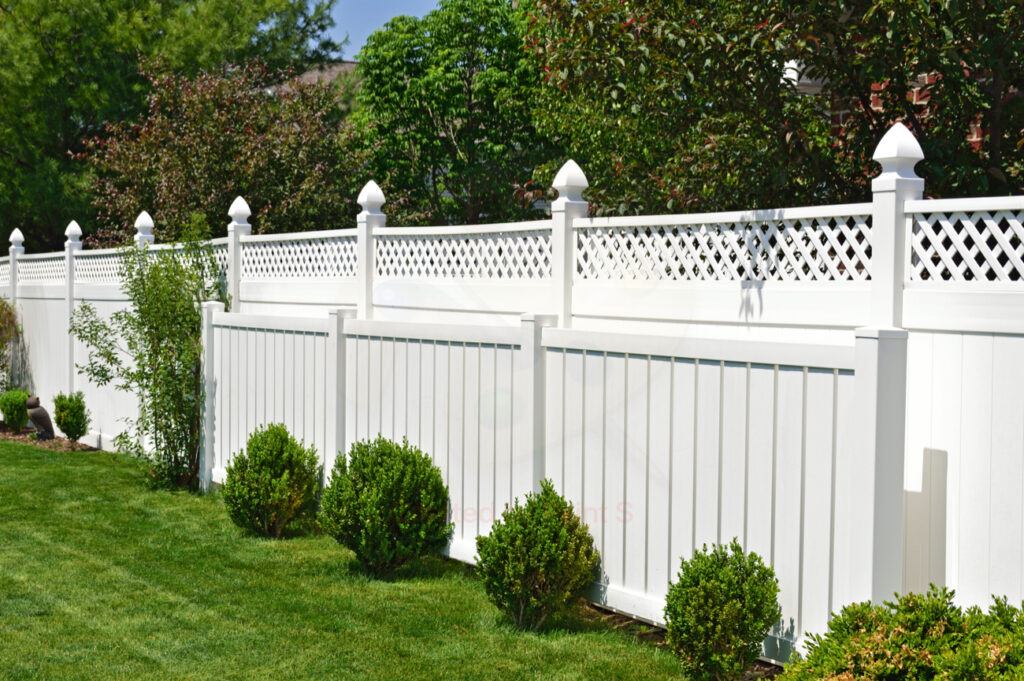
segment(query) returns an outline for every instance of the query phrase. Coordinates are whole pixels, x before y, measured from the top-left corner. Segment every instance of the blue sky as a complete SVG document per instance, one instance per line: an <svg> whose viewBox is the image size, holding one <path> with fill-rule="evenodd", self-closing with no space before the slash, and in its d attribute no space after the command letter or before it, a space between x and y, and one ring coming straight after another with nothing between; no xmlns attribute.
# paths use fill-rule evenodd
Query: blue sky
<svg viewBox="0 0 1024 681"><path fill-rule="evenodd" d="M437 0L337 0L332 13L336 25L331 32L331 37L340 41L347 33L350 42L343 48L343 59L354 59L370 34L380 28L393 17L400 15L422 16L437 7Z"/></svg>

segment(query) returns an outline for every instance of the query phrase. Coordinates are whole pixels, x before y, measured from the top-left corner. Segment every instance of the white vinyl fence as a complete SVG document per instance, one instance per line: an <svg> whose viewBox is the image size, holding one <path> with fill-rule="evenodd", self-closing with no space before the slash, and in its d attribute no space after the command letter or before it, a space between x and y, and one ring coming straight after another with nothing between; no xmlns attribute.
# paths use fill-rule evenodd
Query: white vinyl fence
<svg viewBox="0 0 1024 681"><path fill-rule="evenodd" d="M486 533L505 505L550 478L588 523L602 553L601 576L590 596L607 607L660 623L665 592L681 561L702 545L735 539L773 565L780 579L783 616L766 643L765 654L780 660L844 604L943 583L957 589L960 603L986 605L994 592L1021 601L1024 589L1024 197L928 200L912 166L923 157L910 132L895 125L874 154L882 166L869 203L688 215L589 218L582 195L587 179L571 160L557 175L550 219L524 223L435 228L387 226L381 208L386 199L372 181L363 189L356 228L286 235L252 235L244 200L231 205L228 237L214 242L233 305L204 304L205 374L208 392L202 471L204 485L223 480L225 467L253 429L279 421L320 452L326 473L352 442L377 436L405 438L431 455L449 486L455 532L448 554L472 562L475 536ZM64 331L72 306L87 299L105 314L125 304L116 279L117 252L82 252L72 224L65 253L25 256L15 233L9 258L0 261L0 282L18 306L25 332L21 374L46 401L68 387L85 389L101 444L119 430L116 418L133 413L133 398L90 386L72 367L84 356ZM151 240L152 221L141 215L138 241Z"/></svg>

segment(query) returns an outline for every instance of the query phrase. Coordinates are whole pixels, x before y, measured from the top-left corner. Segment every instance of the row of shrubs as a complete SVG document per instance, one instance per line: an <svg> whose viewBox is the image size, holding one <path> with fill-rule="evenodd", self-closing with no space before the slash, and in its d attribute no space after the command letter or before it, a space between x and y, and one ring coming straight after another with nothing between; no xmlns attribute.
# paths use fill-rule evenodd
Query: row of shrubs
<svg viewBox="0 0 1024 681"><path fill-rule="evenodd" d="M449 492L430 457L408 443L379 439L354 444L347 457L339 456L319 499L318 526L352 551L365 570L376 576L387 575L410 560L440 551L450 541L454 525L449 521ZM536 630L552 617L564 613L596 578L600 557L588 528L549 480L543 480L538 491L507 507L488 535L477 538L477 573L490 600L522 629ZM671 585L665 612L668 624L667 639L692 679L737 679L757 658L765 635L780 616L777 579L756 554L745 554L735 541L728 547L718 546L697 552L690 561L683 561L677 581ZM294 439L283 425L275 424L255 431L228 467L222 494L230 517L237 525L263 536L279 538L289 523L315 511L321 473L315 451Z"/></svg>
<svg viewBox="0 0 1024 681"><path fill-rule="evenodd" d="M91 419L85 404L84 395L80 390L69 394L59 393L54 399L54 423L64 434L67 439L76 442L87 433ZM0 395L0 412L7 427L16 432L25 429L29 421L28 411L26 403L30 396L28 392L22 389L15 388Z"/></svg>

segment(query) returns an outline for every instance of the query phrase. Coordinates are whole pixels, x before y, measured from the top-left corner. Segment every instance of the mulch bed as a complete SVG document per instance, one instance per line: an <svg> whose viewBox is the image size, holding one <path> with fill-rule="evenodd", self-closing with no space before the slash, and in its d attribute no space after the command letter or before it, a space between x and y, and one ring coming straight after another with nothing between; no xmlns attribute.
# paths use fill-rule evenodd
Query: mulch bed
<svg viewBox="0 0 1024 681"><path fill-rule="evenodd" d="M40 442L35 439L35 431L31 428L18 431L14 431L8 428L6 424L0 423L0 439L18 442L22 444L31 445L50 450L67 452L80 451L97 451L96 449L79 442L73 442L62 437L57 436L50 440Z"/></svg>
<svg viewBox="0 0 1024 681"><path fill-rule="evenodd" d="M597 619L613 629L627 632L641 642L651 645L663 650L668 650L668 646L665 640L665 629L644 623L624 615L617 613L586 603L584 606L586 619ZM761 679L771 679L782 672L783 668L767 661L759 660L742 676L743 681L755 681Z"/></svg>

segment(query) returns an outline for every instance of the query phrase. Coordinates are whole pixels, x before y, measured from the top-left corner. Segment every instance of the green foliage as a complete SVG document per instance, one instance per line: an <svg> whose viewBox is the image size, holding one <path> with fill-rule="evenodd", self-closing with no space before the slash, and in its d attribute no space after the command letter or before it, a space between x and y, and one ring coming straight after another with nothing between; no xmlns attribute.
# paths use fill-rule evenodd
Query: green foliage
<svg viewBox="0 0 1024 681"><path fill-rule="evenodd" d="M60 393L54 398L54 420L57 426L69 440L76 442L87 433L91 418L85 404L84 395L80 390L67 395Z"/></svg>
<svg viewBox="0 0 1024 681"><path fill-rule="evenodd" d="M19 337L21 332L20 326L17 320L17 314L14 307L4 298L0 298L0 390L5 390L12 385L14 367L13 363L16 351L15 344Z"/></svg>
<svg viewBox="0 0 1024 681"><path fill-rule="evenodd" d="M186 240L175 248L155 250L148 247L127 246L119 251L119 279L130 306L113 313L108 320L101 319L93 306L83 302L72 315L71 332L88 347L87 363L76 367L98 385L114 384L116 388L139 397L139 417L128 421L129 428L116 438L119 449L150 460L155 485L194 485L197 480L203 406L205 397L201 372L201 302L225 298L211 247L205 241L201 217L194 219L186 231Z"/></svg>
<svg viewBox="0 0 1024 681"><path fill-rule="evenodd" d="M262 233L329 229L355 220L358 183L352 179L364 173L365 155L350 124L344 121L345 109L331 84L292 82L271 92L271 88L284 77L253 61L225 72L204 72L193 78L145 71L149 91L147 114L137 123L111 123L104 138L91 139L83 156L95 172L92 188L104 227L98 234L99 242L121 244L131 241L133 221L140 211L148 210L155 219L157 240L177 240L190 215L199 212L220 236L226 232L228 206L237 195L244 196L253 213L254 226Z"/></svg>
<svg viewBox="0 0 1024 681"><path fill-rule="evenodd" d="M238 526L264 536L278 538L289 522L300 518L314 507L321 471L314 448L306 448L291 435L283 424L272 424L255 431L249 436L245 450L235 455L228 467L222 493L230 518Z"/></svg>
<svg viewBox="0 0 1024 681"><path fill-rule="evenodd" d="M9 429L15 432L19 432L26 427L29 419L26 404L29 394L24 390L15 388L0 395L0 412L3 416L4 422Z"/></svg>
<svg viewBox="0 0 1024 681"><path fill-rule="evenodd" d="M319 522L325 532L353 551L366 570L375 575L384 575L410 560L439 551L450 539L454 525L448 522L449 495L438 468L432 464L430 457L404 440L401 445L379 436L375 441L356 442L347 457L338 456L329 483L322 495Z"/></svg>
<svg viewBox="0 0 1024 681"><path fill-rule="evenodd" d="M735 538L729 546L717 545L697 551L689 561L683 559L677 581L670 586L666 599L667 643L679 655L690 678L720 681L739 678L760 654L762 641L782 614L777 601L778 583L773 570L764 564L756 553L745 553Z"/></svg>
<svg viewBox="0 0 1024 681"><path fill-rule="evenodd" d="M590 200L599 214L757 208L866 199L874 166L870 157L880 138L896 120L904 120L918 137L928 159L919 166L929 194L939 196L1021 193L1024 175L1024 75L1018 67L1024 53L1024 15L1016 2L987 5L901 0L818 2L727 0L613 2L609 0L527 0L531 21L526 42L546 76L536 117L542 134L557 135L591 180ZM804 64L807 76L825 80L820 94L802 94L784 68L789 61ZM966 140L971 123L979 116L989 133L976 151ZM908 96L920 84L930 105L915 104ZM831 113L846 110L843 122L834 132Z"/></svg>
<svg viewBox="0 0 1024 681"><path fill-rule="evenodd" d="M933 586L926 594L907 594L892 602L876 605L867 602L849 605L831 619L824 635L812 634L807 637L807 657L788 666L778 681L795 681L864 679L868 680L935 679L965 680L970 679L1019 679L1024 671L1024 617L1021 610L1007 604L1006 598L996 598L988 614L975 606L964 611L953 603L954 591Z"/></svg>
<svg viewBox="0 0 1024 681"><path fill-rule="evenodd" d="M477 537L478 564L477 572L491 601L520 627L536 630L551 616L564 612L573 601L579 599L587 585L594 579L599 560L599 554L587 527L574 512L573 506L557 493L549 480L542 480L540 493L527 495L523 506L518 500L504 511L501 520L495 522L490 535Z"/></svg>
<svg viewBox="0 0 1024 681"><path fill-rule="evenodd" d="M92 232L89 192L89 169L71 157L83 150L83 141L100 133L107 122L131 120L142 112L148 85L138 72L139 59L159 59L168 72L189 74L254 57L262 58L272 70L335 58L340 48L324 35L333 24L329 13L334 0L68 0L20 0L0 4L0 236L5 240L15 226L24 231L28 250L59 249L64 226L73 218Z"/></svg>
<svg viewBox="0 0 1024 681"><path fill-rule="evenodd" d="M361 86L356 99L360 108L356 114L367 139L378 144L373 161L374 174L389 201L385 208L393 224L467 224L524 219L535 215L528 198L515 191L528 185L535 167L557 155L554 146L533 128L532 109L539 78L533 60L523 51L524 17L508 0L441 0L437 8L420 19L400 15L371 35L358 57Z"/></svg>

